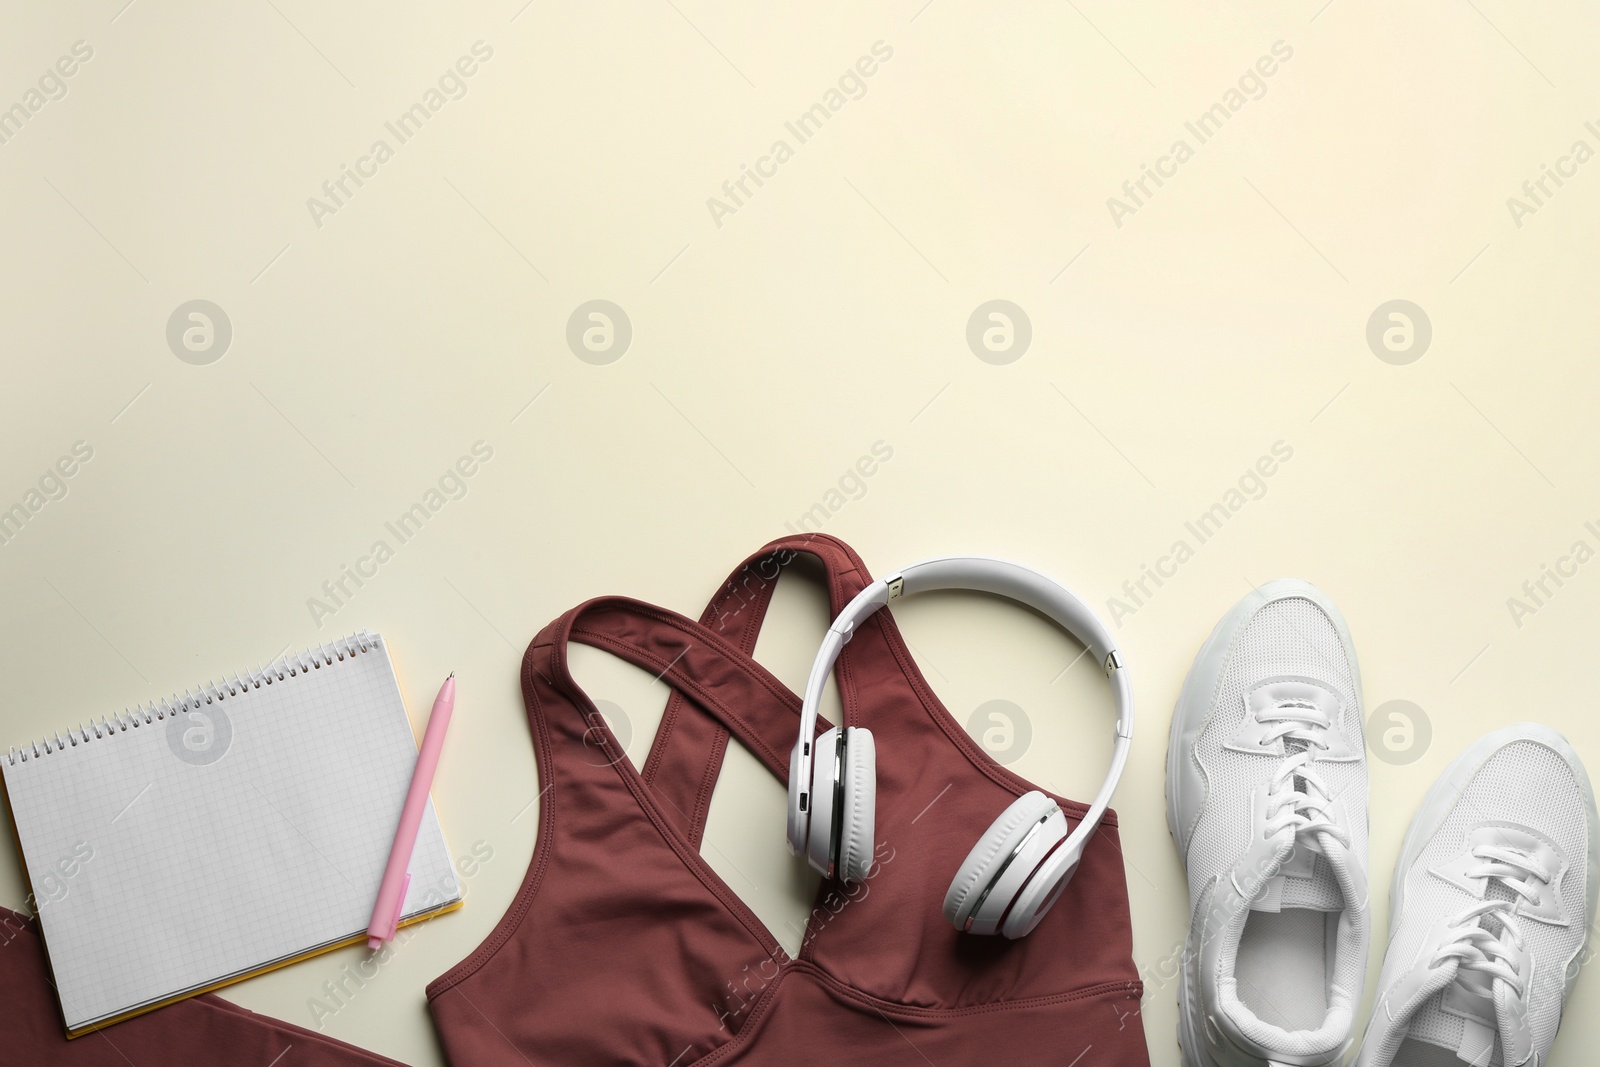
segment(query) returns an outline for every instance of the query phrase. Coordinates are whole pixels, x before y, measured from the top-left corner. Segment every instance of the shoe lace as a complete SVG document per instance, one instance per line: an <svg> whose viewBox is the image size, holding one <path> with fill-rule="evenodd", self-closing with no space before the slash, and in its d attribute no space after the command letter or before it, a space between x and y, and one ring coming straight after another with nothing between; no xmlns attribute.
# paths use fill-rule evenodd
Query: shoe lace
<svg viewBox="0 0 1600 1067"><path fill-rule="evenodd" d="M1466 870L1467 877L1493 879L1514 893L1510 898L1488 899L1463 911L1448 922L1446 928L1459 930L1458 936L1435 953L1431 966L1436 966L1451 958L1459 959L1461 968L1482 972L1505 980L1520 999L1524 993L1524 983L1516 965L1524 948L1524 940L1515 916L1521 901L1537 900L1538 894L1533 882L1549 884L1554 873L1532 856L1518 849L1480 844L1472 849L1472 855L1482 862ZM1491 917L1498 930L1490 930L1483 920Z"/></svg>
<svg viewBox="0 0 1600 1067"><path fill-rule="evenodd" d="M1328 810L1334 799L1326 784L1312 766L1318 754L1331 748L1326 736L1330 725L1318 710L1297 704L1284 706L1262 716L1262 722L1271 721L1274 715L1285 715L1270 728L1262 740L1267 744L1283 739L1287 756L1278 766L1269 787L1266 831L1269 836L1292 826L1297 836L1326 833L1348 848L1352 844L1349 832L1334 822Z"/></svg>

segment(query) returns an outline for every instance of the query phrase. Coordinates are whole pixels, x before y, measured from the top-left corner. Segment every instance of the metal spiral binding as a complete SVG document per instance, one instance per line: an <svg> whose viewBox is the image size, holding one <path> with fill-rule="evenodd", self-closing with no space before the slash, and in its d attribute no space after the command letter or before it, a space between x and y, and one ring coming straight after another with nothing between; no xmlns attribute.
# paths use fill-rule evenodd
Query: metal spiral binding
<svg viewBox="0 0 1600 1067"><path fill-rule="evenodd" d="M186 687L182 697L175 693L171 697L138 705L121 713L69 729L64 737L60 732L20 748L10 747L6 756L8 764L12 766L156 722L208 704L221 703L246 691L263 688L381 647L381 637L368 629L294 654L286 654L246 674L236 673L231 681L224 675L220 683L209 681L192 694Z"/></svg>

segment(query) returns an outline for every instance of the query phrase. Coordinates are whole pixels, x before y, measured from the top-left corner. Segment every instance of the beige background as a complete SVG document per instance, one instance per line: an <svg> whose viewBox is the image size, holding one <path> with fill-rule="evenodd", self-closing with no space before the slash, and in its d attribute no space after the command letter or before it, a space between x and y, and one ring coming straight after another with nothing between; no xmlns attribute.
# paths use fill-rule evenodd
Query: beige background
<svg viewBox="0 0 1600 1067"><path fill-rule="evenodd" d="M19 502L78 440L94 454L0 551L4 743L14 743L361 626L391 638L417 729L440 678L459 671L461 703L434 794L454 848L492 848L462 911L424 927L322 1030L416 1065L441 1063L422 987L473 948L509 902L533 847L537 779L515 677L519 651L546 621L586 596L622 591L695 615L731 565L813 507L880 572L930 553L979 550L1051 570L1103 610L1280 440L1294 456L1120 626L1143 717L1119 796L1152 1062L1175 1064L1173 962L1186 927L1187 896L1162 815L1162 760L1171 704L1199 642L1250 583L1289 573L1316 580L1345 608L1361 653L1369 707L1411 700L1427 719L1373 763L1373 885L1386 886L1404 823L1438 772L1474 736L1522 717L1551 722L1600 760L1593 705L1600 565L1583 566L1518 626L1506 603L1599 521L1594 302L1600 163L1585 163L1518 225L1506 201L1600 127L1593 7L1456 2L1129 7L1096 0L973 7L940 0L757 9L692 1L339 6L281 0L214 5L114 1L9 6L0 40L0 108L19 102L78 40L94 52L0 149L1 508ZM1034 735L1013 768L1086 799L1109 751L1110 699L1091 670L1062 671L1077 650L1035 618L983 599L933 598L896 608L933 685L960 718L992 699L1020 707ZM782 847L780 790L742 751L732 751L714 803L707 856L784 940L796 943L810 885ZM826 615L814 587L788 580L759 657L798 687ZM229 989L236 1002L302 1024L353 949ZM642 760L665 695L647 677L584 655L583 680L627 715L632 757ZM633 337L620 361L594 366L568 350L567 318L593 298L624 308ZM232 344L209 366L180 361L163 332L175 308L213 300L231 321ZM1032 345L1004 366L977 359L964 336L974 308L1012 300L1031 320ZM1375 308L1412 300L1431 321L1432 345L1407 366L1380 360L1365 338ZM479 440L494 456L408 545L384 529ZM805 145L784 130L880 40L893 54ZM385 130L481 40L493 53L407 144ZM1293 52L1204 146L1185 130L1278 43ZM396 553L332 618L314 619L308 600L383 537ZM1577 1064L1600 1037L1600 982L1580 980L1553 1063ZM306 202L382 137L395 154L319 226ZM718 226L706 202L782 137L795 153ZM1195 154L1118 225L1106 203L1181 137ZM894 457L846 497L826 494L880 440ZM24 906L23 877L9 848L0 859L0 903Z"/></svg>

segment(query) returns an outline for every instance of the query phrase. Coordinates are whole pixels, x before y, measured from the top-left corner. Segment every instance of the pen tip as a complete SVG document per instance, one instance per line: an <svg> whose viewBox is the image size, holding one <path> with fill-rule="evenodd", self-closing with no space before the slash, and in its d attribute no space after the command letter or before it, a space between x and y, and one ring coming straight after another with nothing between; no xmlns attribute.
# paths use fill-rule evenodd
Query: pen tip
<svg viewBox="0 0 1600 1067"><path fill-rule="evenodd" d="M454 671L452 671L446 680L453 679L455 675Z"/></svg>

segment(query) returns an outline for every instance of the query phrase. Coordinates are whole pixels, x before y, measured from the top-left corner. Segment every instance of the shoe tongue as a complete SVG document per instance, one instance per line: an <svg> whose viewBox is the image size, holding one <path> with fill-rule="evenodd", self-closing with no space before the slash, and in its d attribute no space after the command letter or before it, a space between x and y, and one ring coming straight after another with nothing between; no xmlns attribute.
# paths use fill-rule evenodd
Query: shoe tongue
<svg viewBox="0 0 1600 1067"><path fill-rule="evenodd" d="M1345 906L1344 897L1316 833L1296 835L1292 850L1274 875L1265 879L1250 906L1252 911L1277 913L1287 909L1298 909L1326 912L1341 912Z"/></svg>
<svg viewBox="0 0 1600 1067"><path fill-rule="evenodd" d="M1344 896L1323 851L1323 844L1317 832L1302 832L1296 835L1293 848L1274 875L1266 879L1251 905L1251 911L1278 913L1288 908L1326 912L1342 912L1345 906ZM1288 737L1285 741L1285 752L1292 755L1307 748L1304 741ZM1278 709L1281 716L1294 717L1299 710L1290 706ZM1306 782L1297 776L1292 786L1298 791L1306 790Z"/></svg>
<svg viewBox="0 0 1600 1067"><path fill-rule="evenodd" d="M1502 1049L1496 1039L1501 1032L1502 1013L1509 1008L1510 989L1501 982L1499 990L1492 975L1473 968L1458 966L1452 978L1418 1008L1410 1023L1410 1038L1453 1051L1460 1062L1477 1067L1499 1067L1503 1062ZM1511 899L1512 893L1498 882L1491 880L1485 894L1487 899ZM1477 924L1497 934L1501 931L1498 919L1492 915L1478 918Z"/></svg>
<svg viewBox="0 0 1600 1067"><path fill-rule="evenodd" d="M1469 968L1458 968L1452 976L1442 967L1443 987L1427 997L1412 1016L1408 1025L1408 1039L1444 1048L1453 1053L1461 1063L1475 1067L1500 1067L1503 1061L1496 1038L1499 1031L1497 1001L1491 976Z"/></svg>

